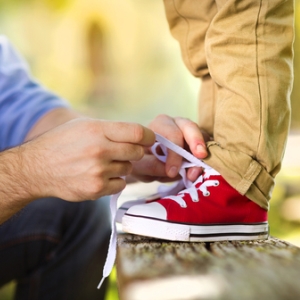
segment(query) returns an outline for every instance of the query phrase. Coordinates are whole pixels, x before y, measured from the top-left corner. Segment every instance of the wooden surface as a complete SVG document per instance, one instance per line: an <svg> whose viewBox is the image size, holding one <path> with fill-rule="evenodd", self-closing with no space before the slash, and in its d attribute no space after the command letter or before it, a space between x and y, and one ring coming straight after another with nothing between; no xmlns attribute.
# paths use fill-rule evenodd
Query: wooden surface
<svg viewBox="0 0 300 300"><path fill-rule="evenodd" d="M289 299L293 300L300 299L300 248L274 238L265 241L233 242L194 243L168 242L125 234L118 234L118 249L117 266L120 300L185 300L208 299L252 300L261 299L275 300Z"/></svg>

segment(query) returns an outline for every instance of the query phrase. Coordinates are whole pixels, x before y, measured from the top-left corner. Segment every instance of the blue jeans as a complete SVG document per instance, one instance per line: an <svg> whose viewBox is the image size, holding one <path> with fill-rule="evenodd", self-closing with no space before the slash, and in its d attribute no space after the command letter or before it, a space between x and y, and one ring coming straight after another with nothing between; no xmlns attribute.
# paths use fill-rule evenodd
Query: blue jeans
<svg viewBox="0 0 300 300"><path fill-rule="evenodd" d="M107 283L97 291L97 286L102 277L102 271L106 256L109 241L110 227L109 200L107 196L96 201L89 201L78 203L67 202L56 198L47 198L34 201L5 223L0 226L0 286L12 280L17 280L17 286L15 299L20 300L64 300L103 299Z"/></svg>

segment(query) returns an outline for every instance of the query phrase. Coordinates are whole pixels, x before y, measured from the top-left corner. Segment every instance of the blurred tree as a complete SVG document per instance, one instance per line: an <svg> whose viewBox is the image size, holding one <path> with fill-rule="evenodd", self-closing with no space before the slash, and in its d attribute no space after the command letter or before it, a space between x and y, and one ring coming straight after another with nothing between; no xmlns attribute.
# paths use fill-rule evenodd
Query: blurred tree
<svg viewBox="0 0 300 300"><path fill-rule="evenodd" d="M90 20L87 27L86 33L87 37L86 41L87 51L88 66L91 74L90 87L88 91L87 99L90 104L97 105L101 107L106 106L111 106L114 102L114 94L112 81L109 74L108 69L108 63L110 59L107 54L107 40L105 36L106 31L104 27L98 19L96 20Z"/></svg>

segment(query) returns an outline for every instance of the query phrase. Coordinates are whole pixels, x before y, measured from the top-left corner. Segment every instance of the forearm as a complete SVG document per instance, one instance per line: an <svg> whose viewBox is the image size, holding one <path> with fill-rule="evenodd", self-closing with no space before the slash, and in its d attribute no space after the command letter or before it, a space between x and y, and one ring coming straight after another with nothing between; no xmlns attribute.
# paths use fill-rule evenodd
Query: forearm
<svg viewBox="0 0 300 300"><path fill-rule="evenodd" d="M42 134L47 131L64 123L73 119L80 117L81 115L73 110L68 108L63 108L59 107L59 108L54 109L45 114L33 127L28 133L25 139L25 141L31 140L32 139Z"/></svg>
<svg viewBox="0 0 300 300"><path fill-rule="evenodd" d="M29 170L33 167L32 161L29 165L25 146L19 146L0 153L0 225L21 209L36 198L37 192L35 189L35 180Z"/></svg>

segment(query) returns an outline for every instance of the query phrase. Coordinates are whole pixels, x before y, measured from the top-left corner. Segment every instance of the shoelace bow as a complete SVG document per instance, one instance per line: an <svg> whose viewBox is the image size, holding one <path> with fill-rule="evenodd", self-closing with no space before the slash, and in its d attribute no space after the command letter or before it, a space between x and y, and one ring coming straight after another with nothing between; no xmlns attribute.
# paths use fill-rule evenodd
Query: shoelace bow
<svg viewBox="0 0 300 300"><path fill-rule="evenodd" d="M166 162L167 156L167 149L170 149L185 159L182 164L179 173L181 175L182 179L170 186L162 185L158 188L158 192L161 196L166 195L167 199L171 199L175 201L183 207L187 207L186 203L183 199L184 193L189 193L193 201L198 201L198 195L196 185L211 175L220 175L215 170L200 160L184 149L180 147L158 134L155 134L157 142L151 148L154 155L162 162ZM112 218L111 223L112 231L111 233L107 257L103 270L103 276L97 288L99 289L104 281L110 274L113 268L115 262L117 251L117 232L115 218L117 210L117 201L121 193L121 192L110 197L110 209ZM205 176L201 175L196 182L192 182L187 179L186 173L186 169L195 166L205 168ZM209 192L207 190L207 186L218 186L218 180L206 180L199 188L204 196L209 196ZM181 191L177 196L168 196L181 187L186 189ZM157 153L159 148L162 150L163 154Z"/></svg>

